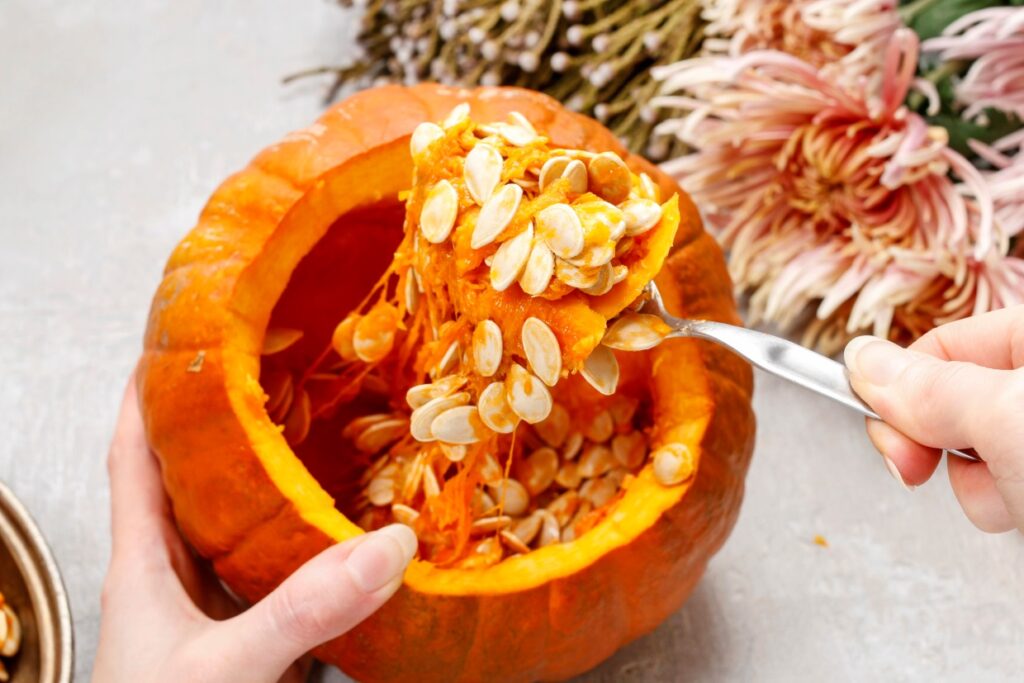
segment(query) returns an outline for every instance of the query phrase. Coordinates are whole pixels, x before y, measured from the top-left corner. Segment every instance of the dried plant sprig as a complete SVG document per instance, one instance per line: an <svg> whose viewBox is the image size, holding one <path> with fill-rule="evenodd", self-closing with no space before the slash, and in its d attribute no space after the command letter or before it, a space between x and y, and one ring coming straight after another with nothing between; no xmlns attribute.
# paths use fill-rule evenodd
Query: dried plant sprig
<svg viewBox="0 0 1024 683"><path fill-rule="evenodd" d="M345 85L360 87L385 82L412 83L427 79L453 85L516 85L546 92L573 109L594 116L610 128L630 149L660 159L683 151L677 138L651 139L656 114L647 104L658 88L650 75L650 68L675 62L696 53L702 39L701 0L370 0L338 0L345 7L365 7L358 40L365 54L359 61L350 65L312 69L290 78L329 73L334 78L326 97L331 102Z"/></svg>

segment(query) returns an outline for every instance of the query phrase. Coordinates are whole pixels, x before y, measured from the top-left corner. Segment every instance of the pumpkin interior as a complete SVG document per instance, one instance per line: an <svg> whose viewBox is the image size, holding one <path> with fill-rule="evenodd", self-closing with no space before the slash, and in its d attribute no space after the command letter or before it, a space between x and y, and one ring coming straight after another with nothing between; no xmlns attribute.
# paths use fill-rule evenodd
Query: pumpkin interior
<svg viewBox="0 0 1024 683"><path fill-rule="evenodd" d="M290 240L283 238L278 252L268 248L260 260L285 269L292 260L291 274L270 315L268 328L301 328L304 337L283 352L262 358L259 381L271 396L275 379L284 369L305 371L329 347L333 326L359 304L389 266L393 252L402 238L405 206L395 198L385 198L369 205L354 207L335 217L326 212L318 217L321 224L292 225L306 235L296 243L307 242L311 232L322 234L304 254L288 248ZM415 561L407 574L408 583L424 591L461 594L469 592L508 592L570 574L589 565L594 559L623 545L656 522L661 513L685 495L688 484L668 488L656 482L647 463L616 500L608 504L594 526L571 542L535 549L526 554L512 556L492 567L471 569L439 567L425 561ZM386 408L387 398L362 396L357 400L341 404L333 415L314 420L307 439L292 449L305 468L333 499L337 511L352 520L357 512L354 506L360 486L360 477L370 459L339 439L341 429L352 417ZM705 411L699 406L687 406L676 397L674 405L661 405L651 366L655 352L617 353L622 371L619 393L641 401L638 423L657 423L658 433L699 453L698 441L705 426ZM575 376L557 386L555 396L580 417L595 413L609 401ZM663 283L667 300L676 295L674 282ZM685 367L667 369L661 374L685 376ZM350 525L332 523L325 525L337 531ZM331 203L330 196L317 199Z"/></svg>

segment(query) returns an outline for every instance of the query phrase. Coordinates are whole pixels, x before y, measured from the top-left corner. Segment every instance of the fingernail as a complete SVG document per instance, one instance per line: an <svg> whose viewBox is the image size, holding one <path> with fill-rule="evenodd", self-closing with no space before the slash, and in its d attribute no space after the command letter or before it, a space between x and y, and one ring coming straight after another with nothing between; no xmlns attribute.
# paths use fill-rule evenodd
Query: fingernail
<svg viewBox="0 0 1024 683"><path fill-rule="evenodd" d="M859 336L848 342L844 352L845 363L850 372L874 385L887 385L897 378L902 371L912 360L911 354L897 345L882 339L870 336Z"/></svg>
<svg viewBox="0 0 1024 683"><path fill-rule="evenodd" d="M913 491L915 487L910 486L906 483L894 462L887 456L882 455L886 467L895 480L907 491Z"/></svg>
<svg viewBox="0 0 1024 683"><path fill-rule="evenodd" d="M417 550L418 543L415 534L409 527L399 524L394 524L371 533L351 553L345 563L353 582L362 592L371 593L381 588L401 575Z"/></svg>

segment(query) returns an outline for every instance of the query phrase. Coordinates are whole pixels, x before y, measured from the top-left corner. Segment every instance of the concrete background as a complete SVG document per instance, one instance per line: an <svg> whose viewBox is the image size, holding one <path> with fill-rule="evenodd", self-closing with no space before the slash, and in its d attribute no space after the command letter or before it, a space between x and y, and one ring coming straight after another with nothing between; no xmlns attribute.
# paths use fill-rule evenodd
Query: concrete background
<svg viewBox="0 0 1024 683"><path fill-rule="evenodd" d="M145 316L164 261L218 182L283 133L306 124L320 111L321 81L282 87L280 77L306 67L336 62L353 53L354 18L325 0L260 1L138 0L134 2L4 0L0 2L0 377L0 475L30 507L54 547L72 597L77 639L77 672L84 681L91 667L99 620L98 594L108 554L108 493L103 461L121 389L138 352ZM689 603L656 632L621 651L585 681L1020 680L1024 671L1024 546L1018 533L995 537L977 533L961 515L943 476L910 494L890 479L854 415L761 375L755 401L761 427L745 505L735 532ZM828 538L828 549L811 542L816 533ZM326 672L325 680L344 680L337 672Z"/></svg>

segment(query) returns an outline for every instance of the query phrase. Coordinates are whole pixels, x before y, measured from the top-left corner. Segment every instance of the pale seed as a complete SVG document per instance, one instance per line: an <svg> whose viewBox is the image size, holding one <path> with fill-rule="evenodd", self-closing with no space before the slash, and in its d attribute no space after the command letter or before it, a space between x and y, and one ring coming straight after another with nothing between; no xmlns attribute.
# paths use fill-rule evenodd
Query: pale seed
<svg viewBox="0 0 1024 683"><path fill-rule="evenodd" d="M477 204L483 204L493 193L500 181L503 168L503 160L501 154L492 146L486 143L478 143L466 156L464 168L464 176L466 187L472 197Z"/></svg>
<svg viewBox="0 0 1024 683"><path fill-rule="evenodd" d="M555 483L564 488L569 489L574 489L578 488L582 480L577 463L572 460L561 465L556 474L555 479Z"/></svg>
<svg viewBox="0 0 1024 683"><path fill-rule="evenodd" d="M270 328L265 333L261 355L267 356L279 353L294 345L303 337L303 330L299 329L285 328Z"/></svg>
<svg viewBox="0 0 1024 683"><path fill-rule="evenodd" d="M366 494L369 501L376 506L382 506L389 505L393 502L394 496L394 480L387 478L376 478L372 480L367 488Z"/></svg>
<svg viewBox="0 0 1024 683"><path fill-rule="evenodd" d="M599 276L597 282L592 286L581 290L586 294L593 296L600 296L605 294L611 289L614 284L612 280L613 274L613 269L610 263L606 263L599 268Z"/></svg>
<svg viewBox="0 0 1024 683"><path fill-rule="evenodd" d="M585 437L591 441L598 443L603 443L613 436L615 427L613 418L608 410L603 410L584 423L582 431Z"/></svg>
<svg viewBox="0 0 1024 683"><path fill-rule="evenodd" d="M555 277L570 287L578 289L585 289L594 286L597 282L600 275L600 268L581 268L560 259L555 259Z"/></svg>
<svg viewBox="0 0 1024 683"><path fill-rule="evenodd" d="M406 505L396 503L391 506L392 515L396 522L409 526L413 526L421 513Z"/></svg>
<svg viewBox="0 0 1024 683"><path fill-rule="evenodd" d="M617 285L628 277L629 273L627 266L620 264L616 264L612 266L612 286Z"/></svg>
<svg viewBox="0 0 1024 683"><path fill-rule="evenodd" d="M580 372L583 378L595 389L600 393L607 396L613 395L616 390L620 374L619 364L612 350L605 346L598 346L585 360Z"/></svg>
<svg viewBox="0 0 1024 683"><path fill-rule="evenodd" d="M644 461L647 451L646 437L640 432L632 432L617 435L612 439L611 448L615 461L623 467L632 470L640 466Z"/></svg>
<svg viewBox="0 0 1024 683"><path fill-rule="evenodd" d="M460 462L465 459L465 458L468 453L468 449L466 445L457 444L441 443L440 445L443 455L451 462Z"/></svg>
<svg viewBox="0 0 1024 683"><path fill-rule="evenodd" d="M416 280L411 271L409 271L404 278L403 293L404 304L405 308L408 313L414 313L418 304L420 296L420 292L416 283Z"/></svg>
<svg viewBox="0 0 1024 683"><path fill-rule="evenodd" d="M471 525L471 533L487 533L508 527L512 522L512 517L508 515L498 515L496 516L483 517L474 521Z"/></svg>
<svg viewBox="0 0 1024 683"><path fill-rule="evenodd" d="M444 132L441 127L431 122L422 122L413 131L410 141L410 151L414 158L420 155L434 142L444 137Z"/></svg>
<svg viewBox="0 0 1024 683"><path fill-rule="evenodd" d="M549 391L543 382L516 363L511 363L506 381L506 393L510 406L515 414L530 424L535 424L543 420L550 414L552 407L552 399Z"/></svg>
<svg viewBox="0 0 1024 683"><path fill-rule="evenodd" d="M494 123L486 127L488 131L492 131L498 135L511 145L518 147L522 147L530 144L536 140L537 134L530 129L517 125L506 123ZM481 129L486 128L481 125Z"/></svg>
<svg viewBox="0 0 1024 683"><path fill-rule="evenodd" d="M678 484L690 478L694 474L695 465L692 452L685 444L677 443L671 443L660 447L652 454L653 472L655 477L661 485L669 486Z"/></svg>
<svg viewBox="0 0 1024 683"><path fill-rule="evenodd" d="M375 363L386 357L392 349L398 324L398 312L391 304L381 304L376 306L366 315L361 318L356 325L352 340L353 347L358 358L367 363Z"/></svg>
<svg viewBox="0 0 1024 683"><path fill-rule="evenodd" d="M569 194L581 195L587 192L589 181L587 167L582 161L576 160L571 160L565 167L560 177L569 181Z"/></svg>
<svg viewBox="0 0 1024 683"><path fill-rule="evenodd" d="M424 470L423 475L423 488L425 496L429 498L437 496L441 493L441 488L435 473L432 467L427 466Z"/></svg>
<svg viewBox="0 0 1024 683"><path fill-rule="evenodd" d="M635 245L635 238L627 237L617 242L615 249L615 257L620 258L627 254ZM620 266L616 266L616 276L617 278L622 271L618 270ZM629 270L627 268L621 277L624 279ZM623 270L626 266L621 266Z"/></svg>
<svg viewBox="0 0 1024 683"><path fill-rule="evenodd" d="M428 191L423 204L420 216L420 229L425 239L432 244L439 244L447 240L455 224L458 213L458 193L449 181L441 180Z"/></svg>
<svg viewBox="0 0 1024 683"><path fill-rule="evenodd" d="M413 411L410 420L410 433L417 441L426 442L435 441L432 431L432 425L435 419L442 413L453 408L466 405L469 401L470 395L465 392L460 392L450 396L444 396L433 399Z"/></svg>
<svg viewBox="0 0 1024 683"><path fill-rule="evenodd" d="M485 453L480 472L482 480L485 484L490 485L500 481L504 476L504 470L494 455L490 453Z"/></svg>
<svg viewBox="0 0 1024 683"><path fill-rule="evenodd" d="M492 319L481 320L476 326L472 336L472 349L475 368L480 375L484 377L493 376L499 368L503 352L503 342L500 328Z"/></svg>
<svg viewBox="0 0 1024 683"><path fill-rule="evenodd" d="M365 486L374 478L387 468L391 467L393 472L397 472L397 466L391 462L389 454L385 454L376 460L364 471L360 477L360 485Z"/></svg>
<svg viewBox="0 0 1024 683"><path fill-rule="evenodd" d="M560 526L556 517L548 509L538 510L536 514L541 518L541 526L537 540L538 547L546 547L551 545L560 541Z"/></svg>
<svg viewBox="0 0 1024 683"><path fill-rule="evenodd" d="M446 350L444 354L438 363L434 371L436 376L443 377L447 375L454 367L458 359L461 350L458 341L453 341Z"/></svg>
<svg viewBox="0 0 1024 683"><path fill-rule="evenodd" d="M568 263L580 268L598 268L607 264L615 257L615 243L610 241L593 245L586 248L577 256L570 259L566 259ZM591 286L596 285L599 274L595 274L595 281Z"/></svg>
<svg viewBox="0 0 1024 683"><path fill-rule="evenodd" d="M492 382L480 394L478 401L479 417L488 428L499 434L506 434L514 431L519 418L512 410L508 402L504 382Z"/></svg>
<svg viewBox="0 0 1024 683"><path fill-rule="evenodd" d="M536 537L540 530L543 519L539 511L536 511L530 515L517 521L512 527L510 531L524 544L530 544Z"/></svg>
<svg viewBox="0 0 1024 683"><path fill-rule="evenodd" d="M488 198L482 206L473 229L470 246L474 249L478 249L491 243L510 223L519 207L523 194L522 188L514 184L505 184Z"/></svg>
<svg viewBox="0 0 1024 683"><path fill-rule="evenodd" d="M342 359L349 361L354 360L357 358L353 343L353 338L356 326L363 316L357 313L350 313L347 317L338 324L332 336L332 346Z"/></svg>
<svg viewBox="0 0 1024 683"><path fill-rule="evenodd" d="M614 461L610 449L604 445L596 444L590 444L583 450L578 463L578 468L580 476L587 479L603 475L613 467Z"/></svg>
<svg viewBox="0 0 1024 683"><path fill-rule="evenodd" d="M623 485L629 478L633 476L627 468L617 467L608 472L604 477L604 480L608 481L617 490L621 489Z"/></svg>
<svg viewBox="0 0 1024 683"><path fill-rule="evenodd" d="M468 104L464 102L455 106L444 120L442 126L447 129L461 123L469 118L470 108Z"/></svg>
<svg viewBox="0 0 1024 683"><path fill-rule="evenodd" d="M604 152L591 159L588 165L589 186L592 191L614 204L624 201L629 195L631 188L631 174L627 166L619 156L611 152Z"/></svg>
<svg viewBox="0 0 1024 683"><path fill-rule="evenodd" d="M448 410L437 416L431 424L431 433L436 439L446 443L455 444L469 444L478 442L485 435L485 427L481 421L476 406L459 406Z"/></svg>
<svg viewBox="0 0 1024 683"><path fill-rule="evenodd" d="M612 481L602 477L591 479L584 483L579 490L580 497L591 503L596 508L600 508L610 501L617 494L617 488Z"/></svg>
<svg viewBox="0 0 1024 683"><path fill-rule="evenodd" d="M535 431L547 445L557 448L561 447L565 441L570 428L570 416L568 411L562 404L554 403L548 417L534 426Z"/></svg>
<svg viewBox="0 0 1024 683"><path fill-rule="evenodd" d="M567 543L573 541L577 537L576 528L579 523L587 515L592 511L593 507L592 503L587 500L582 500L574 516L564 527L562 531L561 538L562 542Z"/></svg>
<svg viewBox="0 0 1024 683"><path fill-rule="evenodd" d="M449 395L464 385L467 378L463 375L450 375L434 382L413 386L406 392L406 401L410 408L415 410L435 398Z"/></svg>
<svg viewBox="0 0 1024 683"><path fill-rule="evenodd" d="M506 119L509 124L520 127L536 136L537 132L531 122L521 113L517 111L512 111L507 115Z"/></svg>
<svg viewBox="0 0 1024 683"><path fill-rule="evenodd" d="M421 452L416 455L411 464L404 473L404 480L401 489L401 498L405 500L410 500L416 495L420 488L424 478L425 471L427 468L426 463L427 453ZM396 476L393 474L386 475L390 477ZM397 475L397 465L395 472ZM386 472L390 468L385 468Z"/></svg>
<svg viewBox="0 0 1024 683"><path fill-rule="evenodd" d="M639 182L640 196L643 198L655 201L660 201L660 190L651 178L647 174L642 172L639 175L640 184Z"/></svg>
<svg viewBox="0 0 1024 683"><path fill-rule="evenodd" d="M502 243L494 255L489 274L492 288L496 291L503 291L519 278L527 263L531 252L534 234L532 222L527 228L512 238Z"/></svg>
<svg viewBox="0 0 1024 683"><path fill-rule="evenodd" d="M488 485L494 498L505 514L513 516L519 516L525 513L529 506L530 496L526 488L518 481L514 479L504 478Z"/></svg>
<svg viewBox="0 0 1024 683"><path fill-rule="evenodd" d="M635 236L645 233L654 227L660 222L662 215L662 207L656 202L649 199L632 199L623 203L621 207L624 217L626 228L626 235Z"/></svg>
<svg viewBox="0 0 1024 683"><path fill-rule="evenodd" d="M401 438L408 432L409 420L402 418L383 420L371 425L361 432L355 441L355 445L358 450L365 453L377 453Z"/></svg>
<svg viewBox="0 0 1024 683"><path fill-rule="evenodd" d="M490 513L496 509L496 505L491 497L487 493L480 489L475 489L473 495L471 502L472 513L474 517L481 517Z"/></svg>
<svg viewBox="0 0 1024 683"><path fill-rule="evenodd" d="M562 450L562 456L564 460L569 461L575 459L582 449L585 440L582 432L575 431L570 433L566 439L565 444Z"/></svg>
<svg viewBox="0 0 1024 683"><path fill-rule="evenodd" d="M537 317L529 317L522 326L522 344L531 369L544 383L551 387L557 384L561 371L562 363L560 347L556 336L549 326Z"/></svg>
<svg viewBox="0 0 1024 683"><path fill-rule="evenodd" d="M294 446L302 443L307 436L311 425L311 404L309 394L303 389L297 400L293 402L283 426L283 434L288 443Z"/></svg>
<svg viewBox="0 0 1024 683"><path fill-rule="evenodd" d="M602 344L615 349L627 351L639 351L649 349L659 344L671 330L665 322L659 317L654 315L629 312L622 315L611 324L602 340Z"/></svg>
<svg viewBox="0 0 1024 683"><path fill-rule="evenodd" d="M507 530L503 530L499 532L499 536L502 542L509 547L509 549L516 553L525 554L529 552L530 548L515 535Z"/></svg>
<svg viewBox="0 0 1024 683"><path fill-rule="evenodd" d="M577 213L568 204L561 203L548 206L536 214L535 219L537 234L539 238L543 240L555 255L565 259L577 256L584 249L584 233L583 226Z"/></svg>
<svg viewBox="0 0 1024 683"><path fill-rule="evenodd" d="M548 159L542 166L539 176L539 189L543 191L554 181L562 177L563 172L572 159L565 156L556 156Z"/></svg>
<svg viewBox="0 0 1024 683"><path fill-rule="evenodd" d="M459 562L457 566L464 569L480 569L492 566L498 563L502 560L504 552L502 545L495 536L489 536L474 547L471 555Z"/></svg>
<svg viewBox="0 0 1024 683"><path fill-rule="evenodd" d="M290 373L277 374L275 379L268 378L264 385L264 389L268 397L265 406L267 414L276 422L290 408L294 395L294 380Z"/></svg>
<svg viewBox="0 0 1024 683"><path fill-rule="evenodd" d="M639 400L626 396L620 396L609 405L608 409L611 414L616 427L621 428L631 424L639 404Z"/></svg>
<svg viewBox="0 0 1024 683"><path fill-rule="evenodd" d="M524 461L520 477L523 484L529 493L533 496L540 494L551 485L559 468L559 457L556 451L548 446L535 451Z"/></svg>
<svg viewBox="0 0 1024 683"><path fill-rule="evenodd" d="M559 527L565 526L572 518L579 506L580 500L577 492L573 490L569 490L564 493L547 506L546 510L557 520Z"/></svg>
<svg viewBox="0 0 1024 683"><path fill-rule="evenodd" d="M554 273L555 264L553 254L543 241L535 240L530 252L527 262L519 279L520 286L525 293L532 296L537 296L546 290Z"/></svg>

